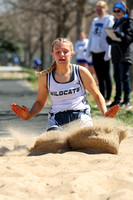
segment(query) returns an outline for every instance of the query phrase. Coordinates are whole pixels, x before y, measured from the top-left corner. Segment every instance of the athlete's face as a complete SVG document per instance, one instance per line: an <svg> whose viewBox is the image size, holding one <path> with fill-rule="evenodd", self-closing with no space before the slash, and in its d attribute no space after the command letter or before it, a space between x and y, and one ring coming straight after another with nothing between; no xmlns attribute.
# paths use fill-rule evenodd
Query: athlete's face
<svg viewBox="0 0 133 200"><path fill-rule="evenodd" d="M65 65L69 63L71 58L72 57L74 53L71 49L71 47L69 43L58 43L56 44L55 44L53 48L53 52L51 52L51 54L54 58L58 66L58 64L64 64L65 64Z"/></svg>

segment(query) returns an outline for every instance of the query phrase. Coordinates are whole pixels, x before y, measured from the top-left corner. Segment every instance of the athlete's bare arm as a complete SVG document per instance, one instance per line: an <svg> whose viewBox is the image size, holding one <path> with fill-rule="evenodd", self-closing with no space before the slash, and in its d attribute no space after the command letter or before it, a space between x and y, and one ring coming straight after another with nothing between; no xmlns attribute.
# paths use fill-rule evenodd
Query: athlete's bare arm
<svg viewBox="0 0 133 200"><path fill-rule="evenodd" d="M107 112L107 108L105 102L105 101L102 95L97 87L95 82L92 76L89 71L82 67L80 67L80 73L83 83L84 86L87 91L90 92L94 99L99 109L103 115L103 116L107 117L111 117L111 118L115 117L115 116L117 113L119 109L119 106L117 105L113 107L109 110Z"/></svg>
<svg viewBox="0 0 133 200"><path fill-rule="evenodd" d="M34 117L36 115L43 109L46 104L47 99L48 95L48 91L46 83L46 75L42 75L44 76L40 76L38 80L38 93L37 98L35 102L29 112L28 108L25 106L20 106L16 104L15 103L11 104L12 111L19 117L25 120L27 120Z"/></svg>

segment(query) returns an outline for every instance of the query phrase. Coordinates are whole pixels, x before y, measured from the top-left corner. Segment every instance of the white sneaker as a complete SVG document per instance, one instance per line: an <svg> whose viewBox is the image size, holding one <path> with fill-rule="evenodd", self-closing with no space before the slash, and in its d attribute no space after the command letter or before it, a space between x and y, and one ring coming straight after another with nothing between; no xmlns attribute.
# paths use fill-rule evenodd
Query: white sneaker
<svg viewBox="0 0 133 200"><path fill-rule="evenodd" d="M110 100L106 100L105 102L107 107L108 106L112 103L111 102Z"/></svg>
<svg viewBox="0 0 133 200"><path fill-rule="evenodd" d="M122 108L131 109L132 107L133 106L129 103L131 102L125 103L124 102L120 104L121 109Z"/></svg>

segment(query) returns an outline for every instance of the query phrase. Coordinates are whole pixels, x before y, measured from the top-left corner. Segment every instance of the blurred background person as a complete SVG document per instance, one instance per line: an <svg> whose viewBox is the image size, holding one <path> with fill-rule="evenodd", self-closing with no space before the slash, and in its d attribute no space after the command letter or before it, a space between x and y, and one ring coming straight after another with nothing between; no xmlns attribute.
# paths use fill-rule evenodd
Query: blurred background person
<svg viewBox="0 0 133 200"><path fill-rule="evenodd" d="M111 15L107 14L108 8L107 3L103 1L98 1L96 4L96 12L98 17L97 17L93 19L89 35L89 41L86 53L86 59L88 59L91 55L92 57L93 65L96 72L98 78L99 86L100 91L104 97L106 102L106 105L110 105L111 104L110 97L111 99L112 88L112 84L110 68L111 52L111 48L108 44L106 40L106 36L107 36L105 31L104 28L108 28L113 26L114 22L114 17Z"/></svg>
<svg viewBox="0 0 133 200"><path fill-rule="evenodd" d="M86 36L85 32L81 31L80 34L80 39L76 41L75 46L76 60L77 64L85 67L88 68L88 65L85 58L87 46L88 46L88 38L86 38Z"/></svg>
<svg viewBox="0 0 133 200"><path fill-rule="evenodd" d="M85 32L81 31L80 34L80 39L76 41L75 45L76 61L77 64L87 68L89 70L93 77L97 85L98 85L98 81L93 65L91 56L90 58L86 60L86 51L88 44L89 40L90 39L86 38L86 36Z"/></svg>
<svg viewBox="0 0 133 200"><path fill-rule="evenodd" d="M90 56L87 60L86 58L87 65L88 63L88 68L95 81L97 86L98 86L99 82L98 84L98 79L94 68L92 60L92 56Z"/></svg>
<svg viewBox="0 0 133 200"><path fill-rule="evenodd" d="M19 60L18 56L14 55L13 58L13 66L18 66Z"/></svg>
<svg viewBox="0 0 133 200"><path fill-rule="evenodd" d="M116 92L114 100L110 106L108 107L111 107L117 104L120 104L120 108L121 107L131 108L132 107L130 103L130 92L131 88L130 79L129 69L132 62L131 44L133 41L133 21L130 17L129 9L127 7L124 2L116 2L113 7L113 10L115 18L115 23L113 26L114 31L115 29L115 34L119 39L120 37L120 41L116 41L112 40L108 35L106 39L108 43L111 44L111 52L113 65L114 73L114 78L116 85ZM123 102L120 102L122 98L122 92L124 92L124 97Z"/></svg>
<svg viewBox="0 0 133 200"><path fill-rule="evenodd" d="M38 71L40 71L42 64L41 60L40 59L36 59L33 61L34 65L33 68L37 70Z"/></svg>

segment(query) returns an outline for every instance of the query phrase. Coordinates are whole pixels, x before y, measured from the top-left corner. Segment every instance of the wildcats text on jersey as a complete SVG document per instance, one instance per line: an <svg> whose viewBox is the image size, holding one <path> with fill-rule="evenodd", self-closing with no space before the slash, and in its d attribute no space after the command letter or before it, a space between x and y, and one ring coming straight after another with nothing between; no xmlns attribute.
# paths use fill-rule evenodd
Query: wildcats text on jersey
<svg viewBox="0 0 133 200"><path fill-rule="evenodd" d="M59 96L73 94L79 92L80 88L79 86L78 88L68 89L69 90L57 91L59 92L55 91L51 91L50 94L53 96Z"/></svg>

